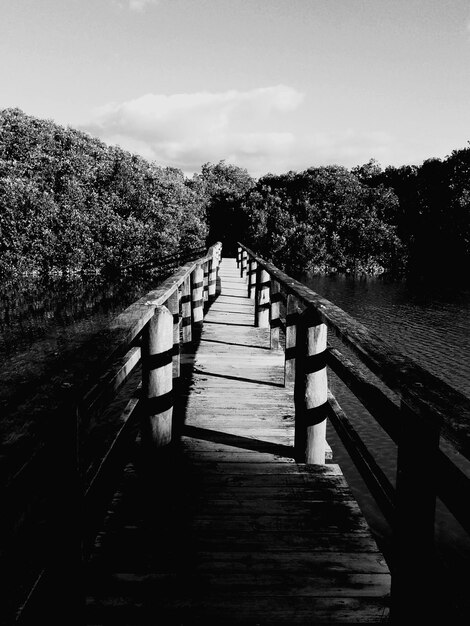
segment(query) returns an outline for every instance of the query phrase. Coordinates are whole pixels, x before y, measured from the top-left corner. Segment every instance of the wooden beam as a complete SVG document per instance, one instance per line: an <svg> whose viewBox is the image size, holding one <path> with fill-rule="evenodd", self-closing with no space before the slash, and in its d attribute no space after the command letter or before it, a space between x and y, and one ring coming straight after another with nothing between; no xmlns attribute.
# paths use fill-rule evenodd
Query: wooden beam
<svg viewBox="0 0 470 626"><path fill-rule="evenodd" d="M205 261L203 264L203 269L204 275L203 282L204 280L203 296L204 304L206 308L208 303L209 297L209 261Z"/></svg>
<svg viewBox="0 0 470 626"><path fill-rule="evenodd" d="M316 311L309 308L301 314L297 328L297 343L296 372L294 396L295 400L295 438L296 458L301 462L312 464L324 464L326 451L326 426L328 391L326 366L327 328Z"/></svg>
<svg viewBox="0 0 470 626"><path fill-rule="evenodd" d="M270 339L271 349L275 350L279 350L281 346L280 341L280 295L280 286L278 282L274 280L271 280L270 293L271 298L270 317Z"/></svg>
<svg viewBox="0 0 470 626"><path fill-rule="evenodd" d="M201 325L203 321L203 269L201 264L197 264L191 275L191 290L192 312L192 317L193 329Z"/></svg>
<svg viewBox="0 0 470 626"><path fill-rule="evenodd" d="M241 262L240 267L240 274L242 278L246 277L247 265L247 255L248 257L246 250L242 250Z"/></svg>
<svg viewBox="0 0 470 626"><path fill-rule="evenodd" d="M268 273L260 267L257 267L256 274L256 295L255 318L255 326L262 328L269 328L270 308L270 278Z"/></svg>
<svg viewBox="0 0 470 626"><path fill-rule="evenodd" d="M182 340L184 344L192 342L192 318L191 287L190 275L187 275L182 285L181 300L182 318L181 322L182 326Z"/></svg>
<svg viewBox="0 0 470 626"><path fill-rule="evenodd" d="M285 344L285 385L293 385L295 381L296 342L297 326L299 311L298 304L295 297L290 293L287 298L286 311Z"/></svg>
<svg viewBox="0 0 470 626"><path fill-rule="evenodd" d="M180 375L180 298L180 294L179 290L175 290L168 300L167 305L168 309L173 317L173 356L172 360L173 364L173 379L179 379Z"/></svg>
<svg viewBox="0 0 470 626"><path fill-rule="evenodd" d="M332 393L328 393L328 415L343 444L364 480L368 488L388 522L393 523L395 511L395 491L392 485L373 457Z"/></svg>
<svg viewBox="0 0 470 626"><path fill-rule="evenodd" d="M152 445L156 447L163 447L171 442L172 432L173 397L172 388L173 316L166 307L160 306L155 308L155 313L144 330L142 341L142 390L143 404L142 437L148 448Z"/></svg>
<svg viewBox="0 0 470 626"><path fill-rule="evenodd" d="M209 251L210 257L208 262L209 270L209 283L208 290L209 300L211 301L215 298L216 292L217 269L218 265L218 260L217 251L213 246Z"/></svg>
<svg viewBox="0 0 470 626"><path fill-rule="evenodd" d="M425 615L428 620L433 611L433 603L428 599L440 591L436 587L437 583L434 538L437 475L437 462L439 447L439 423L429 424L403 403L402 408L403 413L398 450L396 489L396 512L393 527L392 592L392 616L394 621L400 623L405 619L414 622Z"/></svg>

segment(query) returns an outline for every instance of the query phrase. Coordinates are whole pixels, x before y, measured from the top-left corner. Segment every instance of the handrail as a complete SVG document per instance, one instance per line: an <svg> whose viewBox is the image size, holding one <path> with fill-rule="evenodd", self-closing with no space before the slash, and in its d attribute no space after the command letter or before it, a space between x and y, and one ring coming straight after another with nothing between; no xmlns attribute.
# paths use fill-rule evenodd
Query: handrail
<svg viewBox="0 0 470 626"><path fill-rule="evenodd" d="M309 462L324 462L325 419L330 419L351 458L364 480L381 511L392 527L392 551L388 554L392 573L392 619L422 619L423 609L436 587L436 562L434 556L434 527L436 495L470 535L470 512L465 504L470 493L470 479L439 444L441 434L466 460L470 460L470 400L387 343L341 309L258 255L242 243L238 243L237 262L241 275L247 277L248 295L255 299L255 324L270 328L271 348L285 350L285 382L294 385L297 458ZM370 414L397 445L397 478L395 488L380 467L327 385L327 368L332 369L359 400ZM328 327L374 376L368 376L349 358L327 343L326 332ZM281 303L286 311L282 319L280 310ZM281 329L284 335L284 342L279 341ZM390 390L384 393L383 385Z"/></svg>
<svg viewBox="0 0 470 626"><path fill-rule="evenodd" d="M414 411L420 412L425 419L437 420L442 429L443 436L451 442L461 454L470 460L470 400L408 357L396 350L377 335L334 304L280 270L273 264L263 259L243 244L238 245L257 263L264 269L304 306L312 306L338 337L351 347L365 365L399 395L402 400Z"/></svg>
<svg viewBox="0 0 470 626"><path fill-rule="evenodd" d="M80 401L57 406L60 427L56 429L54 445L46 445L10 482L8 490L15 502L22 498L14 495L16 485L22 484L26 475L42 475L44 467L54 467L49 479L57 480L57 490L52 493L50 521L52 525L51 537L57 542L56 553L39 574L18 612L16 623L37 623L40 611L45 610L47 619L52 619L42 598L54 594L57 612L61 602L75 604L77 600L70 597L70 580L65 581L70 570L80 571L80 553L93 541L105 508L113 475L123 466L125 455L137 432L137 420L152 421L152 427L144 430L147 445L162 446L171 439L171 421L161 419L171 413L173 396L171 386L178 384L180 363L180 333L184 343L190 343L202 322L204 309L216 297L218 272L221 256L221 246L219 242L209 248L206 254L182 266L156 288L135 302L113 320L106 331L96 338L96 348L102 364L100 375L80 391ZM141 362L144 382L133 394L118 420L115 436L96 468L80 451L76 438L86 444L95 420ZM164 336L169 349L160 354L159 333L148 332L152 324L154 331L163 317L167 326ZM155 377L156 370L165 370L169 374L170 388L163 392L160 386L160 376ZM163 422L162 437L154 436L159 430L159 422ZM63 582L69 589L53 589ZM161 395L165 406L160 406Z"/></svg>

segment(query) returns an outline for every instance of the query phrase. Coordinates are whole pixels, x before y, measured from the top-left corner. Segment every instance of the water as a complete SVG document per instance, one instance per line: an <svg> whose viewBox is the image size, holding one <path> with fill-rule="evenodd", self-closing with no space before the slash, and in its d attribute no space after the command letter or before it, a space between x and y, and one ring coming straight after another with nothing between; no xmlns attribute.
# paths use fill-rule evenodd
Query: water
<svg viewBox="0 0 470 626"><path fill-rule="evenodd" d="M149 274L141 277L122 276L112 279L101 276L39 279L35 278L25 279L20 282L7 282L0 286L0 433L1 437L0 458L0 469L8 474L14 467L13 459L20 463L34 446L39 434L40 425L34 415L36 408L35 395L39 389L47 389L46 394L68 384L64 381L85 365L77 361L76 351L109 323L113 317L160 282L158 276Z"/></svg>
<svg viewBox="0 0 470 626"><path fill-rule="evenodd" d="M470 398L470 290L460 290L441 284L430 286L413 286L404 282L387 282L379 278L356 279L344 276L309 276L302 279L312 289L337 305L364 324L397 350L405 354L451 386ZM335 376L330 375L330 387L382 469L394 485L396 469L396 447L351 393ZM454 576L453 584L461 605L467 607L468 567L470 560L470 541L466 534L442 504L438 501L436 521L436 534L438 551ZM391 534L390 529L332 427L328 424L328 439L333 449L334 460L339 463L354 494L380 543L385 546L390 542ZM461 468L470 476L470 464L456 456Z"/></svg>
<svg viewBox="0 0 470 626"><path fill-rule="evenodd" d="M345 276L311 276L304 280L312 289L343 309L402 352L470 398L470 290L456 290L441 284L430 286L413 286L404 282L386 282L378 277L358 279Z"/></svg>

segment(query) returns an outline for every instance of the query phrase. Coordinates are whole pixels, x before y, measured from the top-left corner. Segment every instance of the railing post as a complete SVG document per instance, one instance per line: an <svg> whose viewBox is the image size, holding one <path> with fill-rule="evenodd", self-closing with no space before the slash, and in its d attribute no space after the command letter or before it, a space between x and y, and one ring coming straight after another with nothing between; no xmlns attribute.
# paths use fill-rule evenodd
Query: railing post
<svg viewBox="0 0 470 626"><path fill-rule="evenodd" d="M219 272L221 262L222 258L222 245L223 244L219 243L218 250L217 264L216 271L216 293L218 293L220 289Z"/></svg>
<svg viewBox="0 0 470 626"><path fill-rule="evenodd" d="M432 597L441 592L437 587L434 539L437 473L440 430L440 426L435 416L424 417L417 414L402 401L401 408L402 416L398 446L396 488L396 500L395 519L393 529L393 547L391 597L391 615L394 622L408 621L413 622L421 621L424 614L428 618L436 610L437 600L433 604Z"/></svg>
<svg viewBox="0 0 470 626"><path fill-rule="evenodd" d="M209 250L213 257L209 261L209 274L208 289L209 301L211 301L215 298L216 292L217 270L218 265L217 252L214 247Z"/></svg>
<svg viewBox="0 0 470 626"><path fill-rule="evenodd" d="M271 350L280 350L280 305L281 295L279 282L271 278L270 296L271 294L270 321L270 326L271 330L270 337Z"/></svg>
<svg viewBox="0 0 470 626"><path fill-rule="evenodd" d="M307 308L299 317L299 322L297 328L297 350L295 388L294 392L295 404L295 443L296 457L298 461L310 464L324 464L326 449L326 426L328 391L326 365L327 333L327 326L322 321L318 312L311 308Z"/></svg>
<svg viewBox="0 0 470 626"><path fill-rule="evenodd" d="M192 311L192 315L193 329L201 327L203 322L203 268L199 263L191 274L191 289Z"/></svg>
<svg viewBox="0 0 470 626"><path fill-rule="evenodd" d="M247 271L247 252L243 248L241 257L240 274L243 279L246 275Z"/></svg>
<svg viewBox="0 0 470 626"><path fill-rule="evenodd" d="M296 344L297 325L298 317L298 306L295 298L292 294L288 294L286 306L286 319L285 342L285 366L284 385L293 385L295 381Z"/></svg>
<svg viewBox="0 0 470 626"><path fill-rule="evenodd" d="M252 257L248 254L247 263L247 293L248 297L250 297L253 281L252 271L253 271L253 261Z"/></svg>
<svg viewBox="0 0 470 626"><path fill-rule="evenodd" d="M210 261L206 260L203 264L203 298L205 308L208 304L209 298L209 283L210 265Z"/></svg>
<svg viewBox="0 0 470 626"><path fill-rule="evenodd" d="M237 255L236 260L237 264L237 268L240 268L242 255L242 248L239 246L238 245L237 251Z"/></svg>
<svg viewBox="0 0 470 626"><path fill-rule="evenodd" d="M145 327L142 336L142 393L143 403L142 438L148 446L162 447L170 443L172 438L173 388L172 362L173 342L173 316L165 306L157 306L153 316Z"/></svg>
<svg viewBox="0 0 470 626"><path fill-rule="evenodd" d="M178 289L175 290L168 299L167 306L170 312L173 316L173 378L178 380L180 376L180 293Z"/></svg>
<svg viewBox="0 0 470 626"><path fill-rule="evenodd" d="M257 262L250 256L248 259L248 297L255 300L256 294L256 274Z"/></svg>
<svg viewBox="0 0 470 626"><path fill-rule="evenodd" d="M269 273L260 266L258 266L256 272L256 292L255 315L255 326L269 328L270 310L270 278Z"/></svg>
<svg viewBox="0 0 470 626"><path fill-rule="evenodd" d="M250 299L256 300L256 293L257 287L256 283L257 277L257 268L258 266L257 261L253 260L252 264L251 275L251 283L249 295Z"/></svg>
<svg viewBox="0 0 470 626"><path fill-rule="evenodd" d="M192 320L191 291L190 276L187 276L182 284L182 295L181 299L182 317L182 339L184 344L192 342Z"/></svg>

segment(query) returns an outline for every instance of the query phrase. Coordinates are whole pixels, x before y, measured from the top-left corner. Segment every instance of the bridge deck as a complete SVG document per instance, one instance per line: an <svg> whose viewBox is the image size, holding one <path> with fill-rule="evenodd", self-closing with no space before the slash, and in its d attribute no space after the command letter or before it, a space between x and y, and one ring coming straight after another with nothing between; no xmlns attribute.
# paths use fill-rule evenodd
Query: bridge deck
<svg viewBox="0 0 470 626"><path fill-rule="evenodd" d="M240 278L233 259L223 259L220 270L222 292L208 311L196 354L183 357L187 377L180 409L184 417L180 448L154 468L142 470L138 459L128 464L92 559L87 615L89 624L271 624L369 623L387 621L390 575L367 525L337 465L307 466L293 462L293 393L283 386L283 354L269 350L269 331L253 327L253 303L246 296L246 283Z"/></svg>

